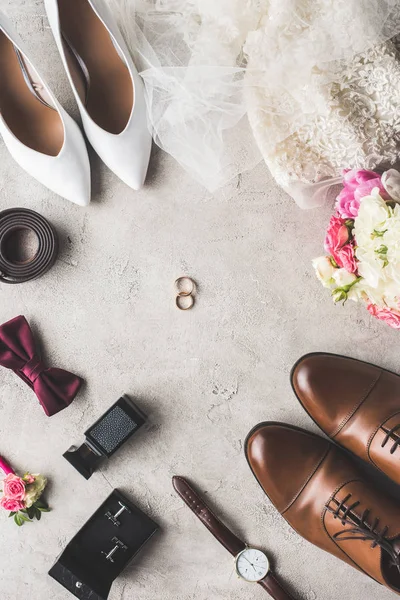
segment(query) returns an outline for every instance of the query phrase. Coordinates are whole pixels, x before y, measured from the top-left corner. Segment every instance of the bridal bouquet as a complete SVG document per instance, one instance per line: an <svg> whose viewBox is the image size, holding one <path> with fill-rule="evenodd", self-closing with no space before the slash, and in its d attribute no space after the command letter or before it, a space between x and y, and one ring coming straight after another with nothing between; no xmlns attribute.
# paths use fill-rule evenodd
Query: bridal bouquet
<svg viewBox="0 0 400 600"><path fill-rule="evenodd" d="M9 512L9 517L13 517L15 522L18 526L22 526L26 522L31 522L35 519L40 520L43 512L50 512L48 506L41 498L43 492L47 484L47 480L43 475L26 473L23 477L18 476L8 464L0 456L0 468L4 471L5 477L3 481L3 495L0 501L0 506Z"/></svg>
<svg viewBox="0 0 400 600"><path fill-rule="evenodd" d="M337 197L335 209L327 230L324 244L327 255L313 260L313 265L320 282L330 290L334 302L344 302L348 299L358 302L364 302L368 311L374 316L396 329L400 329L400 173L393 168L382 174L366 170L350 170L344 172L344 188Z"/></svg>

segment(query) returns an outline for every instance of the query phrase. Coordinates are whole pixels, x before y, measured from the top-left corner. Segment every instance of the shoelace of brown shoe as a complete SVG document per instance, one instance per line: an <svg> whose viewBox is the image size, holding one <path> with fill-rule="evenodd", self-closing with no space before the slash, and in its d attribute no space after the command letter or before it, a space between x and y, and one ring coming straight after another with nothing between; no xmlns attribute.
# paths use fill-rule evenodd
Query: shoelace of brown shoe
<svg viewBox="0 0 400 600"><path fill-rule="evenodd" d="M389 529L386 525L380 532L378 529L380 522L380 518L375 518L372 526L368 524L368 520L370 513L370 509L365 509L360 518L353 512L362 502L356 501L346 507L346 505L352 496L352 494L348 494L339 504L335 510L326 504L326 509L333 514L335 519L340 519L343 526L352 524L353 528L348 528L333 535L333 538L340 541L353 540L372 541L371 548L380 547L389 554L393 564L400 572L400 558L392 544L391 540L386 537Z"/></svg>
<svg viewBox="0 0 400 600"><path fill-rule="evenodd" d="M397 424L397 425L393 427L389 430L387 432L384 428L383 430L385 431L386 435L381 445L382 448L385 447L389 440L392 439L393 443L393 445L390 450L390 454L394 454L394 453L400 445L400 438L399 434L396 434L396 439L393 439L393 434L395 434L400 428L400 424Z"/></svg>

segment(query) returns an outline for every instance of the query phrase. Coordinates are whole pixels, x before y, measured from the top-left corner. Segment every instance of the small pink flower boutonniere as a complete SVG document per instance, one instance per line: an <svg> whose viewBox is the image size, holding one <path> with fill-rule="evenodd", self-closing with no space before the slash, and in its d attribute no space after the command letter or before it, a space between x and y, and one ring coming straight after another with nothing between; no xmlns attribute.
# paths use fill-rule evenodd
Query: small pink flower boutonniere
<svg viewBox="0 0 400 600"><path fill-rule="evenodd" d="M13 517L14 521L18 526L22 526L26 522L31 522L35 519L40 520L43 512L49 512L50 510L46 502L43 501L42 495L47 484L47 480L43 475L27 473L21 477L17 475L6 461L0 457L0 468L5 474L3 481L2 497L0 499L0 506L9 512L9 517Z"/></svg>

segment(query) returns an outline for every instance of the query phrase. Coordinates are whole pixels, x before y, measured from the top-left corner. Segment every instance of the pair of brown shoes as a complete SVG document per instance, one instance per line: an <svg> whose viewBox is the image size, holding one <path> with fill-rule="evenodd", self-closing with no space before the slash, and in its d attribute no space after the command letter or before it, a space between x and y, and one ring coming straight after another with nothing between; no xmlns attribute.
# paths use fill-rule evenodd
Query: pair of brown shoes
<svg viewBox="0 0 400 600"><path fill-rule="evenodd" d="M245 445L246 456L253 473L270 500L293 528L309 541L353 566L400 595L400 504L375 487L359 470L339 445L378 469L400 485L400 377L388 371L367 363L331 354L316 353L307 355L298 361L291 372L292 386L302 406L316 423L335 443L299 428L282 423L268 422L260 424L250 432Z"/></svg>

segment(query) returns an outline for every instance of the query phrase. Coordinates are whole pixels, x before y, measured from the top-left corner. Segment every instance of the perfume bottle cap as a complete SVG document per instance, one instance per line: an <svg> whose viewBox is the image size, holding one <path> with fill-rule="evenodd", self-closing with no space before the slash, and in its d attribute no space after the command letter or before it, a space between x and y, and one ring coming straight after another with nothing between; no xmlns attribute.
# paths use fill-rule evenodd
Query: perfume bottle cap
<svg viewBox="0 0 400 600"><path fill-rule="evenodd" d="M70 448L63 456L87 479L89 479L97 467L98 463L104 458L109 458L146 422L147 418L143 412L127 395L123 395L120 399L105 412L85 433L86 440L83 445L78 448L74 447Z"/></svg>
<svg viewBox="0 0 400 600"><path fill-rule="evenodd" d="M68 451L63 454L63 457L73 466L78 470L81 475L87 479L89 479L95 470L98 463L102 460L102 456L99 454L86 443L84 443L78 448L75 446L70 447Z"/></svg>

